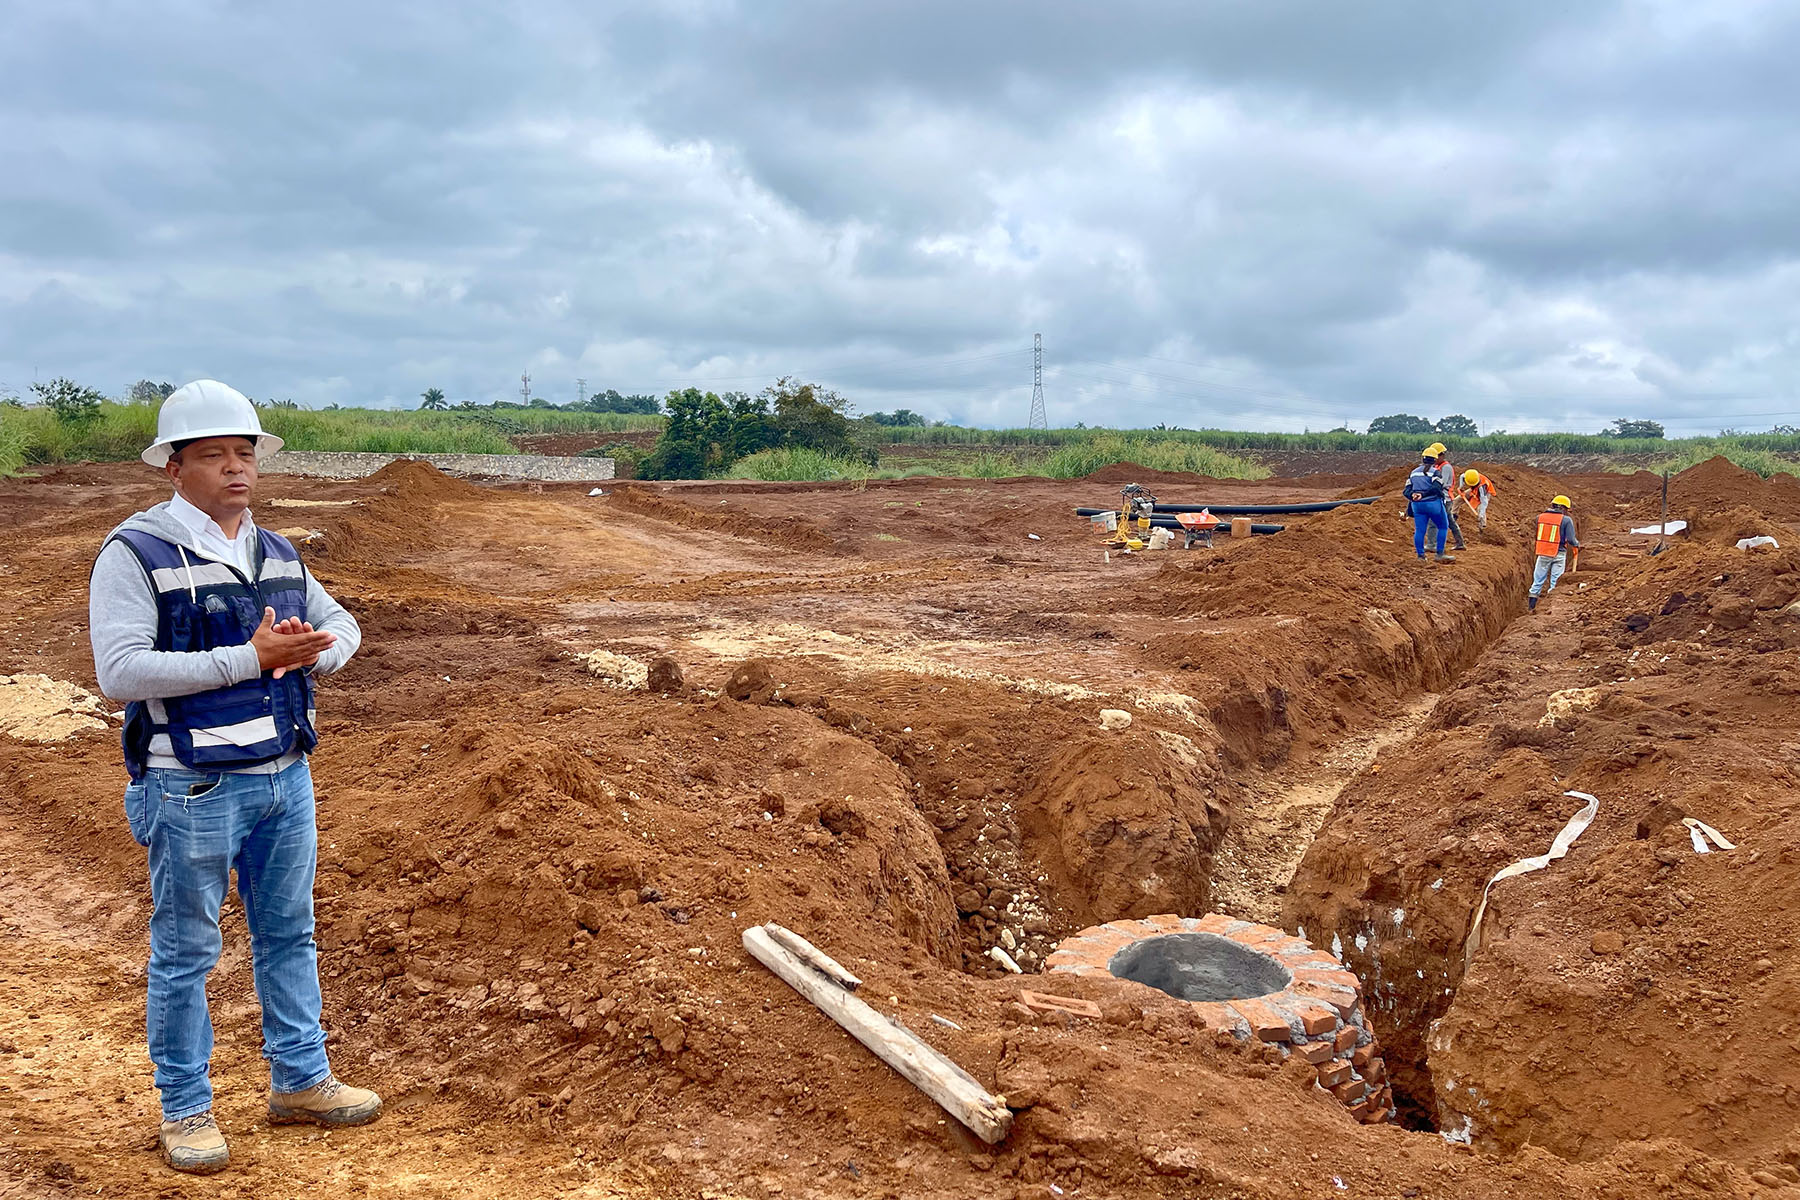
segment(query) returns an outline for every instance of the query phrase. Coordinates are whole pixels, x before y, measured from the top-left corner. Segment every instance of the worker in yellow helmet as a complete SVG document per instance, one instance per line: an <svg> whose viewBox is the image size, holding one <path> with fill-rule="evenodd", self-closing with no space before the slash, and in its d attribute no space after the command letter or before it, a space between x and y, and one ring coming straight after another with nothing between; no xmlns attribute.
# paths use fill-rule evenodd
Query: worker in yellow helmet
<svg viewBox="0 0 1800 1200"><path fill-rule="evenodd" d="M1462 480L1461 498L1477 513L1479 530L1485 531L1488 506L1491 497L1497 494L1497 490L1490 479L1477 470L1472 468L1464 472Z"/></svg>
<svg viewBox="0 0 1800 1200"><path fill-rule="evenodd" d="M1449 534L1457 551L1466 550L1466 544L1455 515L1456 500L1459 494L1456 472L1448 457L1447 447L1442 442L1436 442L1425 448L1423 454L1432 458L1432 469L1441 482L1444 496L1444 512Z"/></svg>
<svg viewBox="0 0 1800 1200"><path fill-rule="evenodd" d="M1571 502L1566 495L1556 495L1549 509L1537 518L1536 557L1533 581L1528 595L1528 610L1534 611L1541 597L1551 592L1580 547L1573 519L1570 514Z"/></svg>

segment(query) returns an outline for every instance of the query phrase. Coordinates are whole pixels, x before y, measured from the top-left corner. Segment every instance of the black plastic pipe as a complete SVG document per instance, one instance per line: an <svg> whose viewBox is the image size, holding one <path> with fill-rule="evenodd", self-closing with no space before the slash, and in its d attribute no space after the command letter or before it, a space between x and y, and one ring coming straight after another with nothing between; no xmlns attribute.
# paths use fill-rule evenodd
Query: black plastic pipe
<svg viewBox="0 0 1800 1200"><path fill-rule="evenodd" d="M1164 516L1159 513L1151 516L1150 520L1151 526L1185 531L1189 528L1183 525L1172 516ZM1267 523L1253 523L1250 530L1254 534L1274 534L1284 531L1286 525ZM1076 510L1078 516L1090 517L1108 512L1116 512L1116 509L1100 509L1082 508ZM1229 521L1221 521L1214 529L1215 533L1229 533L1230 529Z"/></svg>
<svg viewBox="0 0 1800 1200"><path fill-rule="evenodd" d="M1168 504L1157 502L1153 508L1156 513L1192 513L1207 510L1215 514L1227 516L1238 515L1293 515L1328 511L1344 505L1365 505L1373 503L1381 497L1366 497L1331 501L1288 504L1242 505Z"/></svg>

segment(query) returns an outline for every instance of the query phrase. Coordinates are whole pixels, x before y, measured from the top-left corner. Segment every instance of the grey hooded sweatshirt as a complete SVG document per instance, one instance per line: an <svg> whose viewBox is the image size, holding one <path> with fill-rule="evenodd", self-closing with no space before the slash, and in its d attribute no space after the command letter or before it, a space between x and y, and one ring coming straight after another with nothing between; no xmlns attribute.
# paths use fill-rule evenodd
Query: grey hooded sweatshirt
<svg viewBox="0 0 1800 1200"><path fill-rule="evenodd" d="M250 643L201 652L165 652L154 649L158 628L158 607L154 590L142 565L130 548L109 538L92 571L90 586L90 634L99 686L104 695L119 702L146 701L156 722L167 720L160 701L164 698L195 694L257 677L261 672L257 651ZM316 677L340 670L359 648L361 633L356 620L306 571L306 618L315 628L336 634L337 640L310 670ZM199 560L224 561L200 546L191 531L168 511L166 502L131 517L113 530L139 529L185 548ZM151 740L149 767L182 768L164 734ZM243 773L272 773L299 759L297 752L280 761L242 769Z"/></svg>

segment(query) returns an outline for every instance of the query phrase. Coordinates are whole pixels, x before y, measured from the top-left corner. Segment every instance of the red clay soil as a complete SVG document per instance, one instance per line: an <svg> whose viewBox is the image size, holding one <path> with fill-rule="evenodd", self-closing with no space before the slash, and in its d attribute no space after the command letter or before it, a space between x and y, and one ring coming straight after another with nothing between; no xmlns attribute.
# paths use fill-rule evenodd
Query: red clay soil
<svg viewBox="0 0 1800 1200"><path fill-rule="evenodd" d="M1800 744L1800 555L1791 550L1741 552L1732 546L1740 529L1796 531L1741 504L1769 497L1716 459L1675 481L1700 531L1653 558L1646 538L1606 555L1590 553L1537 613L1513 623L1478 665L1440 698L1420 736L1392 749L1347 789L1294 879L1285 915L1317 942L1337 938L1385 1024L1388 1061L1409 1118L1469 1137L1502 1155L1530 1143L1576 1161L1597 1160L1658 1139L1675 1139L1745 1170L1772 1195L1799 1184L1800 1058L1795 1057L1800 970L1790 915L1800 900L1800 808L1795 750ZM1470 923L1487 878L1510 861L1541 853L1582 802L1561 795L1572 788L1600 797L1599 815L1566 858L1543 871L1495 885L1472 966L1463 964ZM1692 815L1723 831L1738 849L1698 855L1680 818ZM1582 538L1603 550L1628 540L1589 525Z"/></svg>
<svg viewBox="0 0 1800 1200"><path fill-rule="evenodd" d="M256 512L265 525L308 529L311 567L364 623L365 650L321 691L319 937L334 1064L390 1096L382 1125L323 1138L260 1126L254 1007L240 910L227 907L227 956L213 980L221 1112L237 1158L224 1189L269 1196L318 1179L381 1196L1519 1196L1752 1195L1781 1185L1780 1111L1792 1102L1793 943L1776 918L1792 899L1790 697L1792 624L1775 617L1788 559L1699 543L1644 561L1601 546L1532 627L1517 622L1529 557L1523 527L1557 480L1505 467L1492 532L1449 567L1416 563L1394 500L1291 522L1289 532L1200 551L1106 557L1071 508L1095 488L1047 481L908 481L909 487L762 493L634 486L597 499L576 488L481 488L402 463L357 484L266 478ZM1063 933L1117 917L1207 907L1217 842L1261 784L1446 687L1427 747L1384 757L1380 777L1355 781L1290 897L1316 943L1339 930L1372 998L1384 1043L1423 1045L1425 991L1396 981L1428 966L1475 1015L1444 1051L1482 1120L1473 1150L1424 1131L1359 1125L1304 1072L1194 1021L1192 1007L1136 983L1002 975L984 950L1009 938L1029 970ZM120 821L118 747L97 732L54 743L0 741L0 1119L0 1178L25 1195L146 1194L182 1186L157 1163L140 1009L147 898L142 855ZM123 465L0 482L0 669L94 685L84 634L86 566L107 527L164 495L154 475ZM862 995L952 1056L1018 1112L1010 1138L986 1148L741 951L740 931L768 919L794 927L867 979ZM1667 836L1626 842L1572 903L1529 916L1531 889L1571 886L1660 787L1737 839L1742 850L1666 867L1680 914L1644 888ZM1505 884L1468 980L1448 968L1485 872L1542 845L1564 814L1559 773L1608 796L1608 808L1561 870ZM1542 689L1563 679L1629 678L1630 715L1597 708L1541 735ZM1657 1092L1699 1106L1684 1124L1670 1101L1574 1140L1549 1117L1634 1099L1663 1064ZM1099 1002L1102 1019L1016 1020L1020 984ZM1657 608L1641 635L1621 622L1675 585L1716 620L1703 634ZM664 694L609 683L606 672L667 653L686 671ZM1417 933L1358 957L1354 934L1404 901ZM1578 943L1592 921L1622 932L1622 951L1591 962ZM1319 498L1291 480L1229 484L1235 495ZM1435 1095L1436 1052L1415 1051L1416 1096ZM1765 904L1752 960L1739 896ZM1100 730L1099 708L1133 714L1123 735ZM1612 1057L1577 1054L1581 1021ZM1629 737L1644 722L1658 735L1639 758Z"/></svg>

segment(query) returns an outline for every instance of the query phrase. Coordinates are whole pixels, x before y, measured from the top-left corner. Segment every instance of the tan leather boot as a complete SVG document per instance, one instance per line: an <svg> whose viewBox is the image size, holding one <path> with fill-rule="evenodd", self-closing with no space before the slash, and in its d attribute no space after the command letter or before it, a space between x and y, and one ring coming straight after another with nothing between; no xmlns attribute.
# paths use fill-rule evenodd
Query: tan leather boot
<svg viewBox="0 0 1800 1200"><path fill-rule="evenodd" d="M347 1086L329 1075L324 1081L302 1092L270 1094L269 1119L272 1125L307 1122L330 1126L353 1126L366 1124L376 1119L381 1113L382 1101L374 1091Z"/></svg>
<svg viewBox="0 0 1800 1200"><path fill-rule="evenodd" d="M178 1120L161 1123L159 1140L163 1157L169 1166L178 1171L196 1174L211 1174L222 1170L229 1164L229 1153L226 1141L210 1111Z"/></svg>

